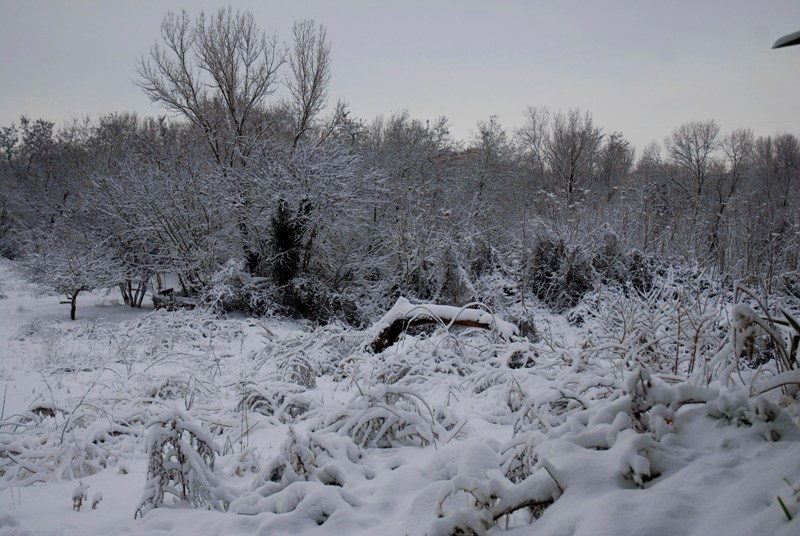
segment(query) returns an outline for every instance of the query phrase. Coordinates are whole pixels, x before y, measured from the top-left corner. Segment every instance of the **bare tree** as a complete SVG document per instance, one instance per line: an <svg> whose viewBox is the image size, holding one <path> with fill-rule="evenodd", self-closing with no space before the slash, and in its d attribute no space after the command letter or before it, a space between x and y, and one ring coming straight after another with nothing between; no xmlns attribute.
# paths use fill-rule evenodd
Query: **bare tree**
<svg viewBox="0 0 800 536"><path fill-rule="evenodd" d="M603 203L609 203L618 192L621 185L631 172L635 156L635 151L621 133L614 132L608 135L599 155L598 178L604 196Z"/></svg>
<svg viewBox="0 0 800 536"><path fill-rule="evenodd" d="M70 305L70 320L76 320L77 297L82 292L88 292L100 288L109 288L117 285L124 280L124 275L114 254L105 242L82 232L76 232L66 227L75 227L75 220L63 226L49 230L33 233L27 242L25 254L17 267L29 281L54 289L59 294L65 295Z"/></svg>
<svg viewBox="0 0 800 536"><path fill-rule="evenodd" d="M275 37L269 38L258 29L251 13L234 12L230 7L208 17L202 12L193 24L185 11L180 14L169 13L161 23L162 44L154 44L147 58L141 58L138 65L139 83L150 99L183 116L202 131L214 160L223 166L223 175L231 182L236 182L236 174L228 173L234 168L244 167L252 150L265 136L270 125L265 119L265 99L277 89L277 71L285 60L285 52L277 46ZM252 198L243 184L233 184L234 196L232 201L246 264L252 274L261 269L261 253L253 247L246 215Z"/></svg>
<svg viewBox="0 0 800 536"><path fill-rule="evenodd" d="M523 171L531 178L531 182L555 201L555 205L549 208L559 213L581 199L598 174L603 137L601 128L595 127L590 113L575 109L564 112L560 111L552 114L545 108L528 107L525 114L525 122L522 128L517 131L515 138L521 151Z"/></svg>
<svg viewBox="0 0 800 536"><path fill-rule="evenodd" d="M371 163L382 168L386 174L386 183L389 189L384 202L374 212L375 240L369 247L373 256L385 256L391 274L386 275L387 282L404 294L423 299L432 299L436 293L437 260L448 238L447 229L472 211L474 184L459 181L475 155L473 151L462 151L452 140L446 118L429 121L413 120L407 110L388 118L378 117L370 126L363 143L371 156Z"/></svg>
<svg viewBox="0 0 800 536"><path fill-rule="evenodd" d="M462 219L458 227L465 237L475 237L465 242L472 242L470 249L471 264L480 257L488 259L484 254L489 252L488 244L502 234L517 233L533 198L528 170L521 171L519 154L514 142L516 138L509 135L494 114L486 121L479 121L466 153L468 157L465 162L449 173L459 179L454 189L464 191L463 200L454 206L461 206L458 212ZM449 222L455 222L459 219L450 217Z"/></svg>
<svg viewBox="0 0 800 536"><path fill-rule="evenodd" d="M298 142L310 129L314 120L324 108L327 103L328 87L330 81L331 47L328 41L325 28L311 20L294 23L293 32L294 42L288 57L290 72L286 77L285 83L290 95L289 106L292 113L294 126L293 146L297 146Z"/></svg>
<svg viewBox="0 0 800 536"><path fill-rule="evenodd" d="M153 45L147 57L140 58L138 65L139 85L153 102L158 102L169 110L185 117L204 132L206 141L214 158L218 163L230 166L241 165L254 143L264 135L266 129L261 120L265 98L276 91L277 71L284 61L284 52L277 46L275 37L269 38L258 29L252 13L235 11L228 7L209 17L202 12L193 24L187 13L168 13L161 25L162 43Z"/></svg>
<svg viewBox="0 0 800 536"><path fill-rule="evenodd" d="M702 224L707 215L703 212L716 210L709 191L712 178L722 172L722 167L716 157L720 144L720 127L712 120L685 123L674 130L664 141L668 165L660 167L664 180L672 187L677 207L685 207L684 219L679 226L685 234L677 236L680 243L690 246L690 253L698 258L705 257L709 261L708 238L702 231L706 230Z"/></svg>
<svg viewBox="0 0 800 536"><path fill-rule="evenodd" d="M582 190L589 186L592 176L603 137L600 128L594 126L590 112L583 113L578 109L573 109L566 113L561 112L554 114L551 126L551 132L546 151L546 159L552 175L558 188L562 189L568 206L582 195Z"/></svg>
<svg viewBox="0 0 800 536"><path fill-rule="evenodd" d="M746 230L749 266L751 273L761 275L768 290L781 271L789 272L796 271L800 262L797 245L800 240L800 218L795 200L800 189L800 143L794 134L784 133L775 136L761 137L755 142L754 161L755 180L748 192L748 213L744 223L752 222L751 228Z"/></svg>
<svg viewBox="0 0 800 536"><path fill-rule="evenodd" d="M714 174L714 198L716 207L712 219L710 233L710 250L717 255L717 262L720 270L726 271L726 262L725 245L721 243L720 234L720 228L724 219L726 210L742 181L752 172L753 164L754 136L750 129L738 129L722 137L720 147L724 155L723 168L720 172Z"/></svg>
<svg viewBox="0 0 800 536"><path fill-rule="evenodd" d="M714 120L702 122L690 122L682 125L673 131L671 135L665 139L665 145L671 161L684 171L683 175L670 174L669 179L690 197L694 197L697 201L704 192L704 188L713 164L713 154L719 147L719 127Z"/></svg>
<svg viewBox="0 0 800 536"><path fill-rule="evenodd" d="M796 198L797 190L800 186L800 140L794 135L790 133L784 133L775 137L775 168L781 195L781 205L784 210L790 210L792 203L792 199Z"/></svg>
<svg viewBox="0 0 800 536"><path fill-rule="evenodd" d="M776 136L759 137L755 142L754 155L755 165L759 181L759 192L770 196L772 201L778 198L780 207L784 209L790 208L792 198L797 196L793 189L800 187L800 140L794 135L790 133L784 133Z"/></svg>
<svg viewBox="0 0 800 536"><path fill-rule="evenodd" d="M550 111L546 108L528 106L526 110L524 124L515 134L517 143L522 153L524 166L530 177L533 184L539 188L544 186L547 165L545 157L545 152L549 137Z"/></svg>

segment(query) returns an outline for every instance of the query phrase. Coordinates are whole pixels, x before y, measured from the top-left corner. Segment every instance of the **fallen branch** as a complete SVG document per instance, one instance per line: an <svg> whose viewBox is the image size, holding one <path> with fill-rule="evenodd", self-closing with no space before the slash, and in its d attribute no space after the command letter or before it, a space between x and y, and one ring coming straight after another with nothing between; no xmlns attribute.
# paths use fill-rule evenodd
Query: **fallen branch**
<svg viewBox="0 0 800 536"><path fill-rule="evenodd" d="M515 325L496 318L494 314L488 311L473 307L481 304L473 303L461 307L433 304L412 304L402 296L378 323L370 331L372 335L366 347L374 353L379 353L394 344L403 332L412 327L424 325L439 324L449 329L453 325L491 330L503 338L509 340L520 332Z"/></svg>

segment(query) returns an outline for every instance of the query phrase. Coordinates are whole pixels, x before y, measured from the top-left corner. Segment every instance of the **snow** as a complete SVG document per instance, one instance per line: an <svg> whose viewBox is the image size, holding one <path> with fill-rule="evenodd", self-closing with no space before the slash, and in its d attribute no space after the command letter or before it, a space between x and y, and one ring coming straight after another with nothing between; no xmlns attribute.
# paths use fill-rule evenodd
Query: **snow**
<svg viewBox="0 0 800 536"><path fill-rule="evenodd" d="M540 326L548 325L546 340L536 343L514 337L513 326L483 310L432 305L416 306L402 299L372 329L418 314L491 323L501 338L474 331L408 336L378 355L363 349L371 334L336 326L313 328L275 319L218 318L200 310L170 312L129 309L111 294L96 292L82 296L75 323L59 300L16 278L9 260L0 262L0 390L4 393L0 432L0 536L140 534L446 535L458 530L480 534L616 535L799 534L800 525L800 457L799 407L776 388L784 381L798 381L797 371L737 369L727 385L722 378L659 371L625 353L608 353L601 320L579 328L543 310L536 317ZM166 494L164 502L135 520L134 513L148 489L149 445L171 418L183 423L182 449L201 441L215 451L213 469L191 453L196 485L211 487L215 509L195 508ZM754 313L741 306L732 310L733 331L748 332ZM705 357L729 368L731 359L715 349ZM779 495L795 519L789 521L778 504ZM75 496L83 498L81 509L72 509Z"/></svg>

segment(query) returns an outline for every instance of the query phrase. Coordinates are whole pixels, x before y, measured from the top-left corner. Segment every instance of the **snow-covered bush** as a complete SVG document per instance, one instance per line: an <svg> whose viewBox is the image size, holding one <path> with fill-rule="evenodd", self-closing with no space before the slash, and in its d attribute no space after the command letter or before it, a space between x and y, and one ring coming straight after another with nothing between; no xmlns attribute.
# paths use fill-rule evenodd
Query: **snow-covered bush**
<svg viewBox="0 0 800 536"><path fill-rule="evenodd" d="M619 278L619 282L624 286L630 285L631 288L637 292L645 294L649 293L652 289L654 281L654 271L652 259L650 259L644 254L636 249L626 254L623 259L624 266L624 270Z"/></svg>
<svg viewBox="0 0 800 536"><path fill-rule="evenodd" d="M352 441L345 437L330 434L298 433L290 425L287 439L276 456L269 460L252 484L250 492L244 494L231 504L231 510L236 513L252 515L264 512L284 514L299 511L321 526L340 507L353 507L362 503L356 497L342 489L347 483L373 478L374 474L362 464L362 452Z"/></svg>
<svg viewBox="0 0 800 536"><path fill-rule="evenodd" d="M800 320L785 309L781 308L779 314L772 313L766 306L762 300L758 299L754 292L738 285L734 297L742 300L744 296L748 296L754 300L763 311L764 317L759 316L748 304L741 301L734 306L731 311L733 333L735 341L735 350L738 357L748 353L751 358L756 344L755 338L761 335L766 337L771 344L778 372L799 369L798 352L800 348Z"/></svg>
<svg viewBox="0 0 800 536"><path fill-rule="evenodd" d="M729 337L727 343L719 349L711 359L711 366L714 376L730 387L735 382L734 377L746 384L752 394L761 394L779 388L789 397L795 397L800 390L800 363L797 358L800 347L800 323L795 315L783 308L779 308L780 314L774 314L754 292L738 285L734 293L735 303L729 308L730 322ZM743 374L744 366L757 367L755 371ZM762 313L756 312L751 303L761 309Z"/></svg>
<svg viewBox="0 0 800 536"><path fill-rule="evenodd" d="M427 534L439 534L449 536L453 534L483 535L495 528L510 529L528 525L536 520L564 491L548 470L537 464L535 474L513 481L504 476L501 466L502 457L496 452L496 444L466 439L443 447L434 455L426 468L432 482L421 491L412 507L427 517Z"/></svg>
<svg viewBox="0 0 800 536"><path fill-rule="evenodd" d="M536 318L536 313L532 310L526 307L521 307L509 315L508 320L517 327L519 331L519 336L527 338L530 343L538 343L541 339L541 333Z"/></svg>
<svg viewBox="0 0 800 536"><path fill-rule="evenodd" d="M459 306L475 300L475 292L466 269L461 264L456 253L453 248L448 246L441 255L441 261L436 265L440 271L439 288L433 301Z"/></svg>
<svg viewBox="0 0 800 536"><path fill-rule="evenodd" d="M602 283L607 284L622 279L624 270L622 261L624 257L623 248L618 236L609 230L605 230L595 246L591 261L592 267L600 278Z"/></svg>
<svg viewBox="0 0 800 536"><path fill-rule="evenodd" d="M626 251L618 236L610 230L606 230L599 238L592 249L591 264L600 282L604 285L614 287L629 288L634 292L647 294L651 290L654 278L652 261L640 251L635 249Z"/></svg>
<svg viewBox="0 0 800 536"><path fill-rule="evenodd" d="M370 383L411 385L426 381L431 378L449 376L466 377L472 369L469 362L476 352L467 350L462 340L470 338L456 332L449 332L443 328L438 328L426 339L423 334L406 335L406 352L385 351L374 358L363 360L359 371L350 371L355 379L361 380L360 374L369 373L364 379Z"/></svg>
<svg viewBox="0 0 800 536"><path fill-rule="evenodd" d="M32 233L23 259L17 267L31 282L51 288L60 294L64 294L71 307L70 319L75 321L78 294L96 289L114 287L125 279L121 265L107 241L96 237L87 237L88 231L82 234L71 229L72 224L64 224L64 229L54 229L47 232Z"/></svg>
<svg viewBox="0 0 800 536"><path fill-rule="evenodd" d="M777 441L781 439L781 433L791 422L783 411L762 397L753 399L747 397L740 393L722 393L718 398L706 404L706 414L710 417L728 425L753 428L756 433L768 441Z"/></svg>
<svg viewBox="0 0 800 536"><path fill-rule="evenodd" d="M57 478L67 480L91 475L99 472L109 466L116 457L111 449L107 449L102 445L91 442L72 440L53 448L49 456L52 461L44 466L46 472L50 472L48 465L52 464L52 474ZM47 450L39 451L39 454L46 454Z"/></svg>
<svg viewBox="0 0 800 536"><path fill-rule="evenodd" d="M333 289L318 278L308 274L301 274L291 279L281 290L281 304L288 315L312 320L324 324L336 321L343 321L350 325L358 327L364 325L365 317L354 298L346 293Z"/></svg>
<svg viewBox="0 0 800 536"><path fill-rule="evenodd" d="M348 438L339 436L310 433L306 435L299 434L290 425L287 439L278 455L270 460L253 483L253 490L258 490L261 495L268 494L263 486L274 487L276 483L282 487L296 481L317 481L327 485L342 487L348 479L358 476L365 477L371 473L365 467L360 465L363 455L360 448Z"/></svg>
<svg viewBox="0 0 800 536"><path fill-rule="evenodd" d="M239 311L256 316L266 314L274 304L274 290L268 279L253 276L246 271L243 261L232 259L223 265L211 277L207 285L201 292L200 301L203 305L220 312Z"/></svg>
<svg viewBox="0 0 800 536"><path fill-rule="evenodd" d="M558 239L548 235L544 235L539 237L533 249L531 257L528 263L528 274L527 278L536 297L554 310L561 311L568 309L576 305L585 294L594 288L593 278L594 274L588 255L580 246L567 245L562 239Z"/></svg>
<svg viewBox="0 0 800 536"><path fill-rule="evenodd" d="M518 483L511 482L498 470L491 470L481 479L460 476L452 479L449 486L443 487L437 502L437 517L431 525L429 534L433 536L470 535L485 535L493 527L508 529L529 524L540 517L544 512L563 492L556 481L544 469ZM466 503L467 507L458 506Z"/></svg>
<svg viewBox="0 0 800 536"><path fill-rule="evenodd" d="M223 483L213 473L215 457L220 449L207 434L185 414L177 410L171 410L161 414L150 422L147 439L148 455L148 464L147 481L143 495L134 517L144 516L147 512L164 504L168 495L172 495L177 501L186 503L194 507L227 510L233 497Z"/></svg>

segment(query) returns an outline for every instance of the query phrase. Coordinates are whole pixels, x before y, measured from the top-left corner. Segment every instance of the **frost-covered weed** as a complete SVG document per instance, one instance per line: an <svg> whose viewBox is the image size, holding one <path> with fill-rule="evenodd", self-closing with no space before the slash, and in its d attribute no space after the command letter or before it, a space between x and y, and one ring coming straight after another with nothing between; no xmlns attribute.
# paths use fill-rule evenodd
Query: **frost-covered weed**
<svg viewBox="0 0 800 536"><path fill-rule="evenodd" d="M143 315L134 321L110 325L103 322L41 325L31 336L45 350L36 365L41 371L43 387L31 403L31 410L17 415L6 415L0 425L0 481L21 485L58 479L82 478L117 464L140 448L144 424L152 413L161 409L166 401L179 401L186 409L218 399L219 389L213 378L222 372L218 359L225 357L224 350L216 353L217 344L232 345L241 334L241 323L218 322L200 312L188 314L157 312Z"/></svg>
<svg viewBox="0 0 800 536"><path fill-rule="evenodd" d="M699 276L686 279L669 276L662 279L646 294L631 291L623 292L608 290L595 294L581 308L583 317L591 319L591 335L587 338L586 350L612 362L619 373L636 365L643 365L654 372L705 379L708 373L707 360L725 341L727 335L723 313L726 295L713 280Z"/></svg>
<svg viewBox="0 0 800 536"><path fill-rule="evenodd" d="M276 418L281 422L292 422L308 412L312 404L312 398L305 392L305 388L297 384L275 381L266 381L261 384L250 382L245 382L240 386L241 391L240 400L236 409L241 412L246 411L256 412L262 415Z"/></svg>
<svg viewBox="0 0 800 536"><path fill-rule="evenodd" d="M740 393L723 393L717 398L706 405L706 414L713 419L729 425L752 428L753 432L767 441L778 441L786 429L791 429L791 421L785 412L762 397L754 399L749 398Z"/></svg>
<svg viewBox="0 0 800 536"><path fill-rule="evenodd" d="M143 495L134 517L144 516L148 511L164 504L168 495L172 495L175 499L195 507L205 507L226 511L232 499L230 491L213 473L215 457L220 450L208 434L184 414L178 411L168 411L161 414L150 422L147 439L148 461L147 481Z"/></svg>
<svg viewBox="0 0 800 536"><path fill-rule="evenodd" d="M791 513L790 508L779 494L776 499L788 521L792 521L794 519L794 515ZM791 491L791 496L794 500L795 503L800 503L800 491L789 479L784 477L784 481Z"/></svg>
<svg viewBox="0 0 800 536"><path fill-rule="evenodd" d="M310 332L295 333L282 337L275 334L262 325L261 348L251 356L253 370L261 374L272 374L274 379L289 381L299 381L302 386L312 387L318 375L329 374L335 371L342 359L351 355L364 335L335 324L331 324L316 328Z"/></svg>
<svg viewBox="0 0 800 536"><path fill-rule="evenodd" d="M378 385L368 391L358 395L345 406L340 409L327 412L320 422L313 426L315 432L336 432L349 436L358 446L376 448L388 448L402 445L425 446L446 438L448 430L454 428L456 423L446 412L435 412L421 395L411 390L394 386Z"/></svg>
<svg viewBox="0 0 800 536"><path fill-rule="evenodd" d="M0 431L9 432L0 435L0 481L23 485L52 480L70 480L95 474L118 462L132 447L139 435L139 429L129 423L109 421L107 413L100 411L91 403L86 403L69 413L62 411L41 416L33 412L9 417L0 423Z"/></svg>
<svg viewBox="0 0 800 536"><path fill-rule="evenodd" d="M538 460L537 448L544 440L545 436L541 431L535 430L531 430L526 432L515 434L514 438L500 448L499 454L501 459L501 467L506 478L512 482L517 483L526 479L534 473L538 466Z"/></svg>
<svg viewBox="0 0 800 536"><path fill-rule="evenodd" d="M730 322L728 339L710 359L710 367L715 377L728 387L740 383L746 385L751 394L762 394L780 388L785 396L793 399L800 391L800 368L798 357L800 346L800 321L785 308L780 308L778 313L773 313L753 291L737 285L734 294L735 302L729 309ZM757 312L753 307L758 307L762 313Z"/></svg>
<svg viewBox="0 0 800 536"><path fill-rule="evenodd" d="M77 485L72 494L73 510L79 511L85 501L88 501L87 494L89 486L82 481L79 481L78 485Z"/></svg>
<svg viewBox="0 0 800 536"><path fill-rule="evenodd" d="M314 389L316 386L316 380L317 374L315 368L307 357L302 352L290 356L277 364L276 369L277 379L281 381L292 383L302 386L308 389Z"/></svg>
<svg viewBox="0 0 800 536"><path fill-rule="evenodd" d="M249 473L258 473L261 468L261 463L260 458L254 448L246 447L237 454L233 455L233 463L229 464L226 474L233 476L242 477Z"/></svg>

